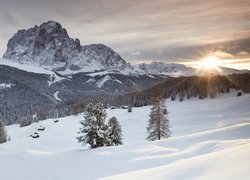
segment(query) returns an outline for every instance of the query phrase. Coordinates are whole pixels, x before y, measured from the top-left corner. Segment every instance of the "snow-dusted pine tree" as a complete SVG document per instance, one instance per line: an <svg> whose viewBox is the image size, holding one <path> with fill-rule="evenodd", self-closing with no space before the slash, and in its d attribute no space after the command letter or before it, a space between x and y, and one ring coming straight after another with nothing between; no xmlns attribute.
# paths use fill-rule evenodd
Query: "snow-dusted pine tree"
<svg viewBox="0 0 250 180"><path fill-rule="evenodd" d="M109 119L108 124L108 136L109 144L107 145L112 146L120 145L124 144L122 142L122 131L121 126L119 122L116 117L111 117L113 118Z"/></svg>
<svg viewBox="0 0 250 180"><path fill-rule="evenodd" d="M79 143L88 144L93 148L101 147L107 145L108 143L107 125L105 124L105 120L107 115L102 103L99 102L95 104L94 103L90 103L85 107L84 112L84 120L80 121L80 123L82 126L80 129L79 134L82 134L78 137L77 138Z"/></svg>
<svg viewBox="0 0 250 180"><path fill-rule="evenodd" d="M1 121L0 122L0 144L6 142L7 140L7 135L4 123Z"/></svg>
<svg viewBox="0 0 250 180"><path fill-rule="evenodd" d="M151 110L149 122L147 129L148 135L147 139L152 141L170 137L171 133L170 128L169 121L167 117L167 110L164 101L160 101L162 100L160 98L156 98L154 101L154 104Z"/></svg>

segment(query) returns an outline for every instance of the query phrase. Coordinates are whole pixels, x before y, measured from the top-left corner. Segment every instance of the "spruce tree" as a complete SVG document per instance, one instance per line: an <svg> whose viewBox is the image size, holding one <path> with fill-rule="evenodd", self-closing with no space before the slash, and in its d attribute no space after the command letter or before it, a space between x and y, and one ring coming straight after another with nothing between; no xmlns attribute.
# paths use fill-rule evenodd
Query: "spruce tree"
<svg viewBox="0 0 250 180"><path fill-rule="evenodd" d="M122 145L122 131L121 126L119 122L116 117L111 117L113 118L109 119L108 124L108 138L109 142L108 145L111 146Z"/></svg>
<svg viewBox="0 0 250 180"><path fill-rule="evenodd" d="M157 98L154 100L154 104L152 108L151 109L150 117L147 129L148 135L147 139L152 141L170 137L171 132L170 129L169 121L167 117L168 112L167 110L164 102L159 99L161 98Z"/></svg>
<svg viewBox="0 0 250 180"><path fill-rule="evenodd" d="M6 142L7 140L7 135L4 123L1 121L0 122L0 144Z"/></svg>
<svg viewBox="0 0 250 180"><path fill-rule="evenodd" d="M79 143L88 144L93 148L101 147L107 145L108 143L107 125L105 124L105 120L107 115L102 103L99 102L95 104L91 103L90 103L85 107L84 112L84 120L80 121L80 123L82 126L80 129L79 134L82 134L78 137L77 138Z"/></svg>

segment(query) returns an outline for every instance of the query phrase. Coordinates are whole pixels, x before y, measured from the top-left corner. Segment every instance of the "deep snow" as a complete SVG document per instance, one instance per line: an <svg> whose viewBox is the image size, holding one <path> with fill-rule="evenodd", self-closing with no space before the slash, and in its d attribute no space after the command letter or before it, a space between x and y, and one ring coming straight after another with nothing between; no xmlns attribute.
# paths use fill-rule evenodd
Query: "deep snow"
<svg viewBox="0 0 250 180"><path fill-rule="evenodd" d="M181 102L167 100L166 103L170 112L169 117L171 125L172 135L170 139L152 142L146 141L146 128L150 107L133 108L132 114L123 109L107 110L108 117L116 116L121 123L123 129L124 139L124 145L115 147L107 147L95 149L89 149L76 142L76 137L82 115L59 118L59 123L54 123L53 119L46 120L20 129L18 125L7 126L7 131L11 137L11 141L0 145L0 179L7 180L57 180L108 179L248 179L250 176L249 168L250 164L249 151L250 153L250 94L245 94L240 97L236 97L236 92L229 94L225 94L215 99L206 99L204 100L192 99ZM46 127L45 132L39 132L41 138L35 139L30 138L29 135L34 133L41 124Z"/></svg>

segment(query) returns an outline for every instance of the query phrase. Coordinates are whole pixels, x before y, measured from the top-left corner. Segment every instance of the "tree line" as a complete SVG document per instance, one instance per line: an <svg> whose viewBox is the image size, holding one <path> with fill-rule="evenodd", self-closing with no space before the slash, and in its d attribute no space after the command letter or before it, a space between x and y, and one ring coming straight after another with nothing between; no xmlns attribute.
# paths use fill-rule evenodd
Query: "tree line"
<svg viewBox="0 0 250 180"><path fill-rule="evenodd" d="M172 101L177 100L181 101L195 97L200 99L209 98L214 98L220 93L230 93L231 89L235 89L240 92L250 93L250 76L249 72L244 74L235 74L224 76L219 75L205 76L193 76L187 77L169 78L164 82L157 85L152 88L142 91L129 93L124 95L116 96L113 100L113 104L118 105L118 106L124 104L129 104L135 107L139 107L152 104L155 97L160 96L164 98L171 98Z"/></svg>

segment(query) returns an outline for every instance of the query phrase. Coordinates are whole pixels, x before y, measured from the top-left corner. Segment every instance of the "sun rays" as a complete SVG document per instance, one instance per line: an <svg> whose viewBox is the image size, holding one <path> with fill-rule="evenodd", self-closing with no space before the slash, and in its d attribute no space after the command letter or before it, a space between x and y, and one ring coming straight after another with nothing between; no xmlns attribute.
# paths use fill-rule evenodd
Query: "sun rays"
<svg viewBox="0 0 250 180"><path fill-rule="evenodd" d="M218 58L219 57L213 56L207 56L209 57L204 57L206 58L202 59L200 63L201 63L201 67L207 69L212 69L219 68L217 67L221 64Z"/></svg>

